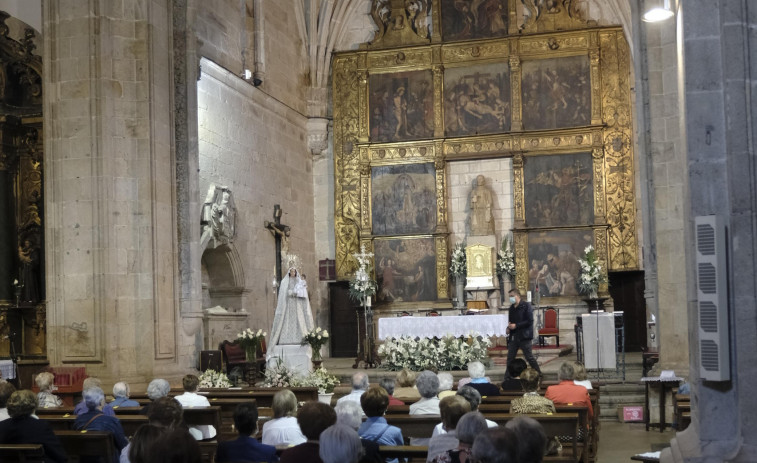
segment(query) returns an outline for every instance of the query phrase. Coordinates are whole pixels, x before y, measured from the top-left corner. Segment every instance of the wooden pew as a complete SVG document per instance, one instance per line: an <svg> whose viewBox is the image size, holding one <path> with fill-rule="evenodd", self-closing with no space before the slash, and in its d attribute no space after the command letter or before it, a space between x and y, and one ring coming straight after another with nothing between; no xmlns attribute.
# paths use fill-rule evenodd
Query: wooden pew
<svg viewBox="0 0 757 463"><path fill-rule="evenodd" d="M61 431L59 430L54 432L59 439L70 461L76 461L85 456L102 457L104 462L112 462L116 454L116 448L112 436L109 432L99 431Z"/></svg>
<svg viewBox="0 0 757 463"><path fill-rule="evenodd" d="M35 413L37 416L46 415L67 415L65 414L73 415L74 411L74 406L63 406L61 407L38 408Z"/></svg>
<svg viewBox="0 0 757 463"><path fill-rule="evenodd" d="M225 399L250 400L255 399L260 407L272 407L273 396L283 388L240 388L238 389L200 389L198 393L205 396L212 402L212 398ZM295 395L299 402L314 401L318 401L318 393L317 388L305 387L301 388L289 388ZM138 401L141 405L149 404L150 400L145 393L131 394L131 399ZM183 393L183 389L174 388L169 393L169 397L174 397Z"/></svg>
<svg viewBox="0 0 757 463"><path fill-rule="evenodd" d="M0 461L10 463L44 463L44 447L40 444L0 444Z"/></svg>
<svg viewBox="0 0 757 463"><path fill-rule="evenodd" d="M201 459L202 463L213 463L217 448L218 443L214 440L210 440L208 441L198 441L200 449Z"/></svg>
<svg viewBox="0 0 757 463"><path fill-rule="evenodd" d="M690 394L679 394L674 391L673 394L673 403L676 428L679 431L685 430L689 425L691 421L691 409Z"/></svg>
<svg viewBox="0 0 757 463"><path fill-rule="evenodd" d="M66 431L73 430L73 427L76 417L75 415L42 415L38 418L45 420L51 427L55 431ZM141 425L148 423L148 418L143 415L124 415L119 417L118 418L122 425L126 437L132 436Z"/></svg>

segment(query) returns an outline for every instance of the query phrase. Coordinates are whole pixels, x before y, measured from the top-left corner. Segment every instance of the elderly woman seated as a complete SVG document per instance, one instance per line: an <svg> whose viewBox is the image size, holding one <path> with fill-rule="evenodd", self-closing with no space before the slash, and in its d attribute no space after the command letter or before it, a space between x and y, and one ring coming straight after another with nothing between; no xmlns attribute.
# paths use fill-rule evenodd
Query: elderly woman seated
<svg viewBox="0 0 757 463"><path fill-rule="evenodd" d="M361 438L377 443L379 445L403 445L404 441L400 428L389 425L384 417L389 401L389 396L385 389L379 386L371 386L361 397L361 406L367 418L363 424L359 427L358 432Z"/></svg>
<svg viewBox="0 0 757 463"><path fill-rule="evenodd" d="M518 439L519 454L519 463L542 463L547 447L548 440L543 427L540 423L532 418L523 416L519 416L507 422L505 427L515 432Z"/></svg>
<svg viewBox="0 0 757 463"><path fill-rule="evenodd" d="M48 463L63 462L68 460L60 442L48 423L32 416L37 407L37 399L31 390L21 390L12 393L7 403L10 419L0 422L0 444L42 444L44 451L44 461Z"/></svg>
<svg viewBox="0 0 757 463"><path fill-rule="evenodd" d="M140 403L129 399L130 391L129 385L124 382L117 382L113 387L113 394L115 399L104 407L104 411L111 410L121 407L138 407Z"/></svg>
<svg viewBox="0 0 757 463"><path fill-rule="evenodd" d="M405 403L398 399L393 396L394 394L396 382L393 378L382 378L379 382L379 386L383 387L387 392L389 396L389 406L396 405L405 405Z"/></svg>
<svg viewBox="0 0 757 463"><path fill-rule="evenodd" d="M477 390L467 385L459 388L456 395L461 397L469 403L470 407L470 411L478 411L478 408L481 402L481 395ZM444 434L445 432L443 422L436 425L432 434L432 438L440 434ZM495 422L487 419L485 421L490 429L499 425Z"/></svg>
<svg viewBox="0 0 757 463"><path fill-rule="evenodd" d="M482 414L476 411L471 411L462 416L458 422L455 429L458 442L457 447L434 457L432 461L435 463L449 463L453 462L466 463L469 461L470 457L471 448L476 436L488 428L487 421Z"/></svg>
<svg viewBox="0 0 757 463"><path fill-rule="evenodd" d="M438 393L439 385L439 380L436 374L430 371L426 370L419 374L416 380L416 386L421 397L418 401L409 406L409 412L411 415L422 414L440 414Z"/></svg>
<svg viewBox="0 0 757 463"><path fill-rule="evenodd" d="M518 438L514 431L502 427L486 429L476 437L473 443L470 460L480 463L520 463L518 457L519 452L518 443Z"/></svg>
<svg viewBox="0 0 757 463"><path fill-rule="evenodd" d="M337 423L324 430L320 437L320 442L319 455L323 463L359 463L363 454L363 447L359 436L352 428Z"/></svg>
<svg viewBox="0 0 757 463"><path fill-rule="evenodd" d="M274 395L272 404L273 414L273 419L264 423L262 431L262 443L269 445L286 445L293 446L303 443L307 440L301 430L296 418L298 406L297 400L295 395L290 389L283 389Z"/></svg>
<svg viewBox="0 0 757 463"><path fill-rule="evenodd" d="M151 381L148 385L146 393L149 399L153 402L160 398L167 397L170 390L170 385L167 380L158 378ZM141 410L140 414L144 415L148 415L150 405L146 405Z"/></svg>
<svg viewBox="0 0 757 463"><path fill-rule="evenodd" d="M538 392L540 384L540 374L533 369L529 368L521 374L520 379L523 389L525 393L523 397L511 400L511 414L543 414L556 412L554 404L550 399L541 396Z"/></svg>
<svg viewBox="0 0 757 463"><path fill-rule="evenodd" d="M496 396L500 395L500 390L498 386L491 383L485 376L486 373L484 365L479 361L476 361L469 363L468 368L469 375L471 379L467 385L479 391L482 397L491 396Z"/></svg>
<svg viewBox="0 0 757 463"><path fill-rule="evenodd" d="M60 407L63 403L61 398L51 393L54 389L54 375L49 372L41 372L36 376L35 381L36 384L39 389L39 393L37 394L38 406L40 408L49 408Z"/></svg>
<svg viewBox="0 0 757 463"><path fill-rule="evenodd" d="M85 390L95 387L102 388L102 382L99 378L95 377L88 377L84 379L82 387L84 391ZM82 400L75 406L74 411L74 415L80 415L89 411L82 397ZM105 415L114 416L116 415L112 408L104 407L102 411Z"/></svg>
<svg viewBox="0 0 757 463"><path fill-rule="evenodd" d="M454 395L445 398L440 401L440 408L443 427L446 432L432 437L428 445L428 454L427 461L431 461L437 456L457 447L459 443L456 433L456 428L461 417L472 410L469 403L461 396Z"/></svg>
<svg viewBox="0 0 757 463"><path fill-rule="evenodd" d="M416 387L416 374L408 369L403 369L396 374L396 383L393 395L395 398L406 403L415 401L419 399L420 395Z"/></svg>
<svg viewBox="0 0 757 463"><path fill-rule="evenodd" d="M121 451L128 443L120 422L116 417L104 415L101 410L104 403L104 394L101 388L97 387L88 388L82 393L88 412L78 415L74 423L74 430L99 431L106 431L112 433L118 453L115 458L116 463Z"/></svg>
<svg viewBox="0 0 757 463"><path fill-rule="evenodd" d="M446 372L441 372L437 374L439 381L439 391L438 396L440 400L448 396L454 396L456 392L452 390L454 382L453 377L450 373Z"/></svg>
<svg viewBox="0 0 757 463"><path fill-rule="evenodd" d="M334 409L337 415L337 424L348 426L357 432L362 423L363 412L361 406L356 403L351 401L347 401L336 405ZM381 463L384 461L379 452L379 444L366 439L360 438L363 449L363 455L360 459L361 463Z"/></svg>

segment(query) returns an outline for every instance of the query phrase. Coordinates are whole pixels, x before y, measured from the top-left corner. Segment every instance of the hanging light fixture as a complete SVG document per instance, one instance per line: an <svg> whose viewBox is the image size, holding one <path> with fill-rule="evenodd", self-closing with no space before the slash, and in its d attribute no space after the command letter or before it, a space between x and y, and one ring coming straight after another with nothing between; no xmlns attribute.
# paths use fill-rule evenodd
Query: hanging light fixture
<svg viewBox="0 0 757 463"><path fill-rule="evenodd" d="M648 7L642 18L645 22L659 22L668 19L674 15L670 5L670 0L647 0L646 4Z"/></svg>

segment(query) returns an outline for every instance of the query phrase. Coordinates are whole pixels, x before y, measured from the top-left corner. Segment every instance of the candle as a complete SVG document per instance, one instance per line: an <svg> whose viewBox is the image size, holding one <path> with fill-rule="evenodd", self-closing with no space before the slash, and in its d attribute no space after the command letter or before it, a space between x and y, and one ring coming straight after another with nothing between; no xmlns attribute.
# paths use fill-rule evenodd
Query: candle
<svg viewBox="0 0 757 463"><path fill-rule="evenodd" d="M367 307L371 307L371 296L367 296L366 299L366 305Z"/></svg>

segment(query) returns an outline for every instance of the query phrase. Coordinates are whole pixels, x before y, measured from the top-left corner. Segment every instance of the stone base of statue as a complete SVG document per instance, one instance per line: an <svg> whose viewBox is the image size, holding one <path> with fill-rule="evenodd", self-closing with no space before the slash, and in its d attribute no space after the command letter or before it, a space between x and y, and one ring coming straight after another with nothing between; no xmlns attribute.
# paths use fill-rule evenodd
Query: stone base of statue
<svg viewBox="0 0 757 463"><path fill-rule="evenodd" d="M267 368L274 368L280 359L286 367L304 376L308 375L312 371L311 352L310 346L294 345L277 345L268 351L267 360Z"/></svg>

